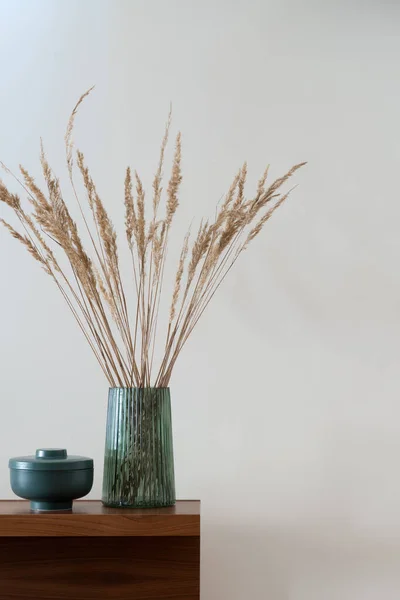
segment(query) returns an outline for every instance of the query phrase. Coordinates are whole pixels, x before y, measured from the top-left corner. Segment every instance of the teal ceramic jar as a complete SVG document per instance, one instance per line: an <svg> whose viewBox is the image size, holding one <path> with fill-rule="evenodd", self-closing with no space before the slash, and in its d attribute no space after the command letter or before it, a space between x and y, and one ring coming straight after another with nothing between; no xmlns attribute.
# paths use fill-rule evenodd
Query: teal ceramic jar
<svg viewBox="0 0 400 600"><path fill-rule="evenodd" d="M31 509L41 511L70 510L74 499L81 498L89 493L93 484L93 459L80 456L68 455L66 449L39 449L34 456L16 457L9 460L11 488L17 496L30 500Z"/></svg>

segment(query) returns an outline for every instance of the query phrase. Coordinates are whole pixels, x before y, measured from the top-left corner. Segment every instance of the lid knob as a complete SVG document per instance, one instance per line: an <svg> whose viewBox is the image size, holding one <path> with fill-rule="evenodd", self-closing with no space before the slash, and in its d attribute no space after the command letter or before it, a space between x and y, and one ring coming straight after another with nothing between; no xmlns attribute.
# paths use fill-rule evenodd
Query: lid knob
<svg viewBox="0 0 400 600"><path fill-rule="evenodd" d="M67 450L65 449L51 448L45 448L41 449L37 449L36 452L36 458L41 459L66 459L67 457Z"/></svg>

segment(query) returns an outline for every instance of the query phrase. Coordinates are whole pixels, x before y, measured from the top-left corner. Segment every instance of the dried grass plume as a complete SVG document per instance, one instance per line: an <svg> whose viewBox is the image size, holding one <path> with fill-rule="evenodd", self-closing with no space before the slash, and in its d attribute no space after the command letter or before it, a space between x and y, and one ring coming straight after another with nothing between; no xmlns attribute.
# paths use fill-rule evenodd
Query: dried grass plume
<svg viewBox="0 0 400 600"><path fill-rule="evenodd" d="M281 188L305 163L296 164L285 174L268 185L269 165L264 171L257 182L255 195L246 196L247 162L239 169L213 219L202 220L191 242L189 232L185 236L176 269L165 334L159 334L159 314L163 307L165 270L171 231L178 207L182 177L182 142L180 132L176 137L171 173L165 192L163 188L163 171L171 124L171 111L168 117L152 185L150 210L146 211L146 193L140 176L128 166L125 172L124 192L125 218L125 233L132 269L132 281L125 280L121 274L119 253L122 247L106 207L97 190L82 152L74 149L73 134L75 121L80 107L93 88L89 88L79 99L72 111L66 130L65 143L67 170L80 217L78 221L73 217L72 207L65 200L58 177L53 173L41 143L40 159L45 187L40 186L24 167L20 166L20 179L0 162L7 175L13 177L21 187L21 196L14 193L0 179L0 202L14 213L16 226L0 217L0 223L29 253L54 281L87 340L111 387L168 387L174 366L183 348L209 303L240 255L261 232L274 213L287 199L290 192L281 192ZM164 349L159 365L154 365L154 351L157 343ZM80 175L86 201L82 201L75 180L76 171Z"/></svg>

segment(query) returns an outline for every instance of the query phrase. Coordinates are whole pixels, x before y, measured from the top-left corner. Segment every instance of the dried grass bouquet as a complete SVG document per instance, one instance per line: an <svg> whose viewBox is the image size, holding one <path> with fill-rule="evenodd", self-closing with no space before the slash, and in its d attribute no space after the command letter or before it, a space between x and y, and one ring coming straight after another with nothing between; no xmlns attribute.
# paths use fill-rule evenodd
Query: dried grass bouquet
<svg viewBox="0 0 400 600"><path fill-rule="evenodd" d="M135 303L128 302L127 282L122 281L116 232L87 166L82 152L74 150L72 136L75 118L82 102L91 90L87 90L78 101L69 120L65 138L67 166L73 193L79 206L81 219L91 248L85 247L80 230L65 201L58 179L50 167L42 145L41 150L41 165L47 190L43 191L25 168L20 167L21 177L15 176L2 164L6 171L18 180L26 194L31 210L24 208L20 197L12 192L0 180L0 200L13 209L21 227L18 231L2 218L0 220L14 238L20 241L54 281L77 321L100 365L111 387L167 387L178 356L214 294L240 255L260 232L273 213L288 198L288 193L281 193L280 188L304 163L297 164L267 187L268 167L262 174L254 197L248 199L245 194L247 171L246 162L238 171L217 211L214 219L202 221L193 240L188 232L185 237L177 268L172 298L169 304L168 328L164 339L157 338L157 329L169 238L173 221L179 202L178 198L181 181L181 134L177 134L172 170L165 194L162 187L164 156L168 140L171 120L169 116L152 187L152 207L146 207L145 192L139 175L127 168L125 180L125 233L133 270L132 278L136 296ZM79 197L74 178L76 167L80 172L86 192L86 209ZM155 342L165 344L162 359L155 369L154 363ZM165 195L165 211L160 215L163 195Z"/></svg>

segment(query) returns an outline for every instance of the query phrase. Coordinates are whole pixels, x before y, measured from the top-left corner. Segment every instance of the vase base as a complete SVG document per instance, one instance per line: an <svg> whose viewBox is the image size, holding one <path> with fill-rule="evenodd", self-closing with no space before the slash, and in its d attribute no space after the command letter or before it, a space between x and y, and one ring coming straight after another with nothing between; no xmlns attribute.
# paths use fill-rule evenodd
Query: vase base
<svg viewBox="0 0 400 600"><path fill-rule="evenodd" d="M115 502L102 500L102 503L105 507L127 509L141 509L164 508L171 507L176 504L176 500L164 502L139 502L135 503L119 502Z"/></svg>

